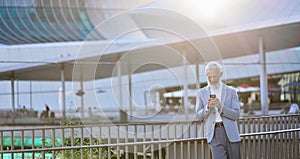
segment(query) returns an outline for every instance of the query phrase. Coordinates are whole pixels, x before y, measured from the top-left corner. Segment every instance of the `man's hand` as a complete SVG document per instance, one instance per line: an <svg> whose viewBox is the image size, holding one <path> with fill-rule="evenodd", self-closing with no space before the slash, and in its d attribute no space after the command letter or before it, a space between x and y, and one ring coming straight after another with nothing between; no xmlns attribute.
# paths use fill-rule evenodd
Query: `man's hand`
<svg viewBox="0 0 300 159"><path fill-rule="evenodd" d="M208 109L212 109L215 105L218 109L219 111L222 107L218 98L209 98L208 103Z"/></svg>

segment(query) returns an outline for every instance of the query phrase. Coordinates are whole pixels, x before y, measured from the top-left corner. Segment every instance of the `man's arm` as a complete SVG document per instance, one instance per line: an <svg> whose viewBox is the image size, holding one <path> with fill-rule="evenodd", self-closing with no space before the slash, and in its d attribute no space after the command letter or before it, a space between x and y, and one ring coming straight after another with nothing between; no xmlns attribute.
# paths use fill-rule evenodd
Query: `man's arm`
<svg viewBox="0 0 300 159"><path fill-rule="evenodd" d="M197 106L196 117L197 119L202 122L202 121L206 119L209 113L207 112L209 112L207 107L207 103L204 103L201 97L201 93L202 92L198 91L196 99L196 108Z"/></svg>

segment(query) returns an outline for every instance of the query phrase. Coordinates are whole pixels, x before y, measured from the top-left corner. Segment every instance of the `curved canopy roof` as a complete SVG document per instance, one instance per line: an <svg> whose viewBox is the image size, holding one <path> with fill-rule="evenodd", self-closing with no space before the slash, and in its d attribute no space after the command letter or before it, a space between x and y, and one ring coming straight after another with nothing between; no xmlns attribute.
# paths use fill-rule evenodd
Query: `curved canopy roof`
<svg viewBox="0 0 300 159"><path fill-rule="evenodd" d="M182 65L182 59L170 56L174 51L185 55L189 64L201 63L206 61L224 59L258 53L259 38L264 38L266 52L296 47L300 46L300 4L297 0L281 1L235 1L234 5L219 13L215 20L208 20L191 12L198 11L198 8L192 8L188 1L184 3L178 0L163 0L159 1L147 0L136 2L132 0L118 0L119 3L108 0L101 1L91 0L44 1L40 0L33 1L29 0L21 1L14 0L10 1L0 1L0 8L1 13L0 22L0 43L9 45L47 43L51 45L35 45L29 49L24 49L24 45L1 47L1 53L18 53L28 55L19 60L23 64L9 65L0 69L0 79L10 79L12 72L20 80L61 80L61 74L60 69L64 63L65 80L89 80L113 76L118 61L122 58L124 65L130 61L134 69L139 64L133 62L146 62L150 56L155 61L172 67ZM50 54L58 51L63 52L67 49L70 56L60 58L44 58L35 62L25 62L30 59L31 52L46 52ZM141 72L163 68L160 66L150 64L136 71ZM73 69L77 66L86 67L81 75L74 75ZM67 47L51 42L69 42L72 41L80 41ZM122 73L127 74L132 70L128 67L122 67ZM8 57L5 61L14 61L17 57ZM124 62L123 56L128 55ZM209 53L218 52L214 55Z"/></svg>
<svg viewBox="0 0 300 159"><path fill-rule="evenodd" d="M115 1L117 3L112 3L108 0L101 1L91 0L52 0L48 1L38 0L21 0L23 1L16 0L2 1L0 3L0 28L1 26L0 35L0 43L7 45L44 43L59 42L94 40L106 40L111 38L118 30L122 30L121 26L125 24L129 27L134 27L135 25L129 17L123 16L122 21L114 22L110 24L99 26L107 19L115 15L138 6L147 2L147 0L144 0L140 2L129 0L119 3ZM131 36L134 37L142 38L145 36L140 31Z"/></svg>
<svg viewBox="0 0 300 159"><path fill-rule="evenodd" d="M135 30L134 33L128 34L126 38L131 39L143 39L151 37L157 37L142 28L162 16L169 18L165 21L160 21L160 23L169 22L168 19L173 20L171 12L177 13L190 19L208 31L230 27L244 25L266 22L266 23L273 22L289 21L300 16L300 2L296 0L283 1L281 0L271 0L255 1L247 0L243 1L237 0L226 1L222 0L211 0L210 4L204 1L190 0L183 2L179 0L119 0L115 1L107 0L54 0L50 1L38 0L6 0L0 2L0 43L5 45L26 44L93 40L111 40L132 29L140 28L142 30ZM176 23L169 23L178 25L179 28L186 29L184 24ZM177 15L174 19L179 19Z"/></svg>

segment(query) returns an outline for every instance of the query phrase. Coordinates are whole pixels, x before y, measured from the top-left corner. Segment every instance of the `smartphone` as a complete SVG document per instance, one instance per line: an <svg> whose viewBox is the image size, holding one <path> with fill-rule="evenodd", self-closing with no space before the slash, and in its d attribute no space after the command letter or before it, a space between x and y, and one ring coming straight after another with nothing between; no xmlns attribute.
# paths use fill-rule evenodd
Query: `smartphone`
<svg viewBox="0 0 300 159"><path fill-rule="evenodd" d="M210 98L216 98L216 94L210 94Z"/></svg>

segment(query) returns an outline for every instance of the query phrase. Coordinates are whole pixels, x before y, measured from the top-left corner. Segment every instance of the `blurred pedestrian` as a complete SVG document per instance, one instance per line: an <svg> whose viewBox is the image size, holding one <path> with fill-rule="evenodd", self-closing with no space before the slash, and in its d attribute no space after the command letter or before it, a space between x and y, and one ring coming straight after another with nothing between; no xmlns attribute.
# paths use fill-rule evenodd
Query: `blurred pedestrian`
<svg viewBox="0 0 300 159"><path fill-rule="evenodd" d="M170 109L170 105L168 104L166 104L165 107L165 112L168 113L169 113Z"/></svg>
<svg viewBox="0 0 300 159"><path fill-rule="evenodd" d="M294 103L293 102L290 106L288 113L289 114L294 114L299 113L299 108L298 104Z"/></svg>
<svg viewBox="0 0 300 159"><path fill-rule="evenodd" d="M93 118L94 116L94 114L91 107L89 107L88 110L88 114L90 118Z"/></svg>

